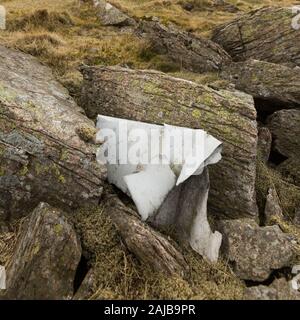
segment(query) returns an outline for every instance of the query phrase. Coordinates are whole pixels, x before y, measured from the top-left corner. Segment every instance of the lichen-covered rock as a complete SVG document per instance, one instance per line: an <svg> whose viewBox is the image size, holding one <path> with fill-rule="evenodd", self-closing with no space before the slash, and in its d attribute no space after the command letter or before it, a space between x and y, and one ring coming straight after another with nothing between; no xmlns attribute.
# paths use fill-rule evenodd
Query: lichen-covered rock
<svg viewBox="0 0 300 320"><path fill-rule="evenodd" d="M283 278L279 279L275 279L273 283L269 286L262 285L246 288L244 294L244 299L247 300L300 300L300 293L292 288L291 282Z"/></svg>
<svg viewBox="0 0 300 320"><path fill-rule="evenodd" d="M151 49L154 53L167 56L169 60L178 65L178 67L191 71L197 72L214 71L220 70L222 66L231 62L230 56L217 44L209 40L198 37L190 33L178 30L173 26L165 26L157 21L150 21L142 20L139 24L136 33L149 41L151 46Z"/></svg>
<svg viewBox="0 0 300 320"><path fill-rule="evenodd" d="M50 70L31 56L0 46L0 210L4 211L6 219L16 218L30 212L41 200L65 208L80 206L87 202L97 203L102 191L102 184L105 177L105 169L95 162L96 147L93 142L96 131L93 122L86 117L82 109L78 107L66 91L54 78Z"/></svg>
<svg viewBox="0 0 300 320"><path fill-rule="evenodd" d="M22 227L20 235L13 255L7 267L7 289L4 294L4 299L68 299L72 298L75 275L81 256L81 246L73 227L68 220L63 212L52 207L45 203L40 203L30 216L27 217Z"/></svg>
<svg viewBox="0 0 300 320"><path fill-rule="evenodd" d="M260 99L259 109L263 109L265 104L265 108L290 108L294 106L300 107L300 71L296 68L293 69L282 65L261 61L251 59L244 62L237 62L223 68L221 76L226 79L234 83L237 89L238 89L252 95L255 99Z"/></svg>
<svg viewBox="0 0 300 320"><path fill-rule="evenodd" d="M267 125L271 132L273 136L274 141L274 149L282 155L290 158L294 157L299 158L300 154L300 109L292 109L290 110L283 110L275 112L274 114L267 119Z"/></svg>
<svg viewBox="0 0 300 320"><path fill-rule="evenodd" d="M97 15L100 19L102 25L107 26L130 26L135 25L135 20L131 18L120 10L108 2L103 0L93 0Z"/></svg>
<svg viewBox="0 0 300 320"><path fill-rule="evenodd" d="M266 7L251 12L241 16L235 20L220 26L214 30L212 40L219 44L232 56L235 61L243 61L250 58L282 64L288 65L292 67L300 65L300 54L299 31L292 27L292 23L294 18L297 14L292 11L292 8Z"/></svg>
<svg viewBox="0 0 300 320"><path fill-rule="evenodd" d="M83 69L84 81L81 98L81 103L90 117L94 118L99 114L133 120L159 124L165 123L178 126L203 129L224 143L223 158L219 163L210 168L211 186L209 201L209 208L219 214L223 213L232 217L257 216L257 209L255 195L255 187L257 140L257 132L256 113L252 97L239 91L214 90L205 86L200 85L193 82L171 77L160 72L139 70L133 70L116 67L87 67Z"/></svg>
<svg viewBox="0 0 300 320"><path fill-rule="evenodd" d="M176 248L160 233L141 221L136 212L127 207L116 197L112 197L108 200L107 204L110 209L109 211L109 215L129 251L133 253L141 262L149 267L156 272L163 273L170 276L185 276L189 268L181 252Z"/></svg>
<svg viewBox="0 0 300 320"><path fill-rule="evenodd" d="M90 298L97 290L97 277L94 269L92 267L87 273L84 278L78 289L75 294L73 298L73 300L86 300Z"/></svg>
<svg viewBox="0 0 300 320"><path fill-rule="evenodd" d="M267 194L265 209L264 211L265 225L269 226L270 225L274 225L279 219L279 221L283 219L283 212L281 207L279 198L275 188L270 188L268 191L268 196Z"/></svg>
<svg viewBox="0 0 300 320"><path fill-rule="evenodd" d="M222 251L232 264L234 271L240 278L245 280L262 281L266 280L274 270L280 269L291 265L295 256L294 243L294 239L288 234L283 233L278 226L259 227L253 220L245 219L243 220L224 220L218 223L219 230L222 234L224 240L222 246Z"/></svg>
<svg viewBox="0 0 300 320"><path fill-rule="evenodd" d="M258 130L258 145L257 147L259 151L260 157L261 160L265 163L267 163L269 159L271 150L272 142L272 135L270 131L267 127L259 127Z"/></svg>

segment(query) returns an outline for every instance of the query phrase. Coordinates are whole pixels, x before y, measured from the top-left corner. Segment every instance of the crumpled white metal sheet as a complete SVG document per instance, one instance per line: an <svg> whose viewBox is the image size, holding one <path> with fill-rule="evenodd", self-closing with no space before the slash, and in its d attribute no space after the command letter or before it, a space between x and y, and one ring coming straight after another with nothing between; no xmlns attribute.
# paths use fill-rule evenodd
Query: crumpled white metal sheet
<svg viewBox="0 0 300 320"><path fill-rule="evenodd" d="M206 205L209 187L208 173L205 168L209 165L214 164L221 160L222 143L203 130L178 127L165 124L163 126L99 115L97 122L98 133L97 140L103 143L98 151L97 160L104 164L107 160L108 179L110 183L115 185L133 199L142 220L153 219L157 221L164 221L164 223L157 223L157 227L164 226L166 221L174 226L184 219L192 219L187 222L188 229L182 230L184 234L188 234L188 240L192 248L211 261L217 261L222 238L220 233L211 231L207 218L207 210ZM199 176L198 180L193 182L194 194L189 205L184 208L171 219L160 218L166 215L170 215L167 210L161 210L171 192L177 188L191 184L190 179L194 176ZM177 198L183 196L188 198L188 190L178 192ZM197 183L204 186L197 190Z"/></svg>

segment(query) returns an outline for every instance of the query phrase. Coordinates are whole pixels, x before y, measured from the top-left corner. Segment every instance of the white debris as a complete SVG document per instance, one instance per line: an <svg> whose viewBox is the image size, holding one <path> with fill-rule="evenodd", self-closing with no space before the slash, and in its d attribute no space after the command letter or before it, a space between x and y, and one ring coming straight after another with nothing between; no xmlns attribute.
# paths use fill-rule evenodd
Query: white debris
<svg viewBox="0 0 300 320"><path fill-rule="evenodd" d="M166 225L182 224L182 219L186 220L187 228L183 229L183 234L187 235L188 241L193 249L211 261L217 261L222 237L218 232L213 233L207 220L207 201L209 186L208 173L205 169L207 165L217 163L221 158L221 142L216 139L203 130L178 127L167 125L162 126L140 122L104 116L99 115L97 123L98 132L96 140L104 142L98 151L97 158L99 162L107 164L109 182L115 185L132 198L143 220L151 218L157 221L164 221ZM187 187L193 183L192 200L185 202L189 197L189 188L185 192L177 191L177 202L180 193L180 203L170 214L171 203L167 200L174 190ZM190 181L192 176L199 176L196 180ZM176 219L171 217L177 211ZM161 223L156 223L161 227Z"/></svg>
<svg viewBox="0 0 300 320"><path fill-rule="evenodd" d="M5 290L6 288L6 271L4 266L0 266L0 290Z"/></svg>

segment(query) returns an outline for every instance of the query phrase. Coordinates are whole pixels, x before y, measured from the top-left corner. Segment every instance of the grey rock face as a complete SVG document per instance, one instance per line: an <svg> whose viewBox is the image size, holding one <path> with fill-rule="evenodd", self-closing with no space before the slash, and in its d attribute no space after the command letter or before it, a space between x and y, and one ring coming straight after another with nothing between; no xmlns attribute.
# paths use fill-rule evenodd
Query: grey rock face
<svg viewBox="0 0 300 320"><path fill-rule="evenodd" d="M222 246L223 252L233 264L233 268L238 277L245 280L262 281L266 280L270 275L272 271L284 267L291 265L295 254L293 238L289 235L282 232L278 226L264 227L260 227L252 220L246 219L244 220L224 220L220 222L218 226L224 240Z"/></svg>
<svg viewBox="0 0 300 320"><path fill-rule="evenodd" d="M247 288L244 293L244 299L247 300L300 300L300 292L293 289L291 283L282 278L283 279L277 279L269 286L265 286L263 285Z"/></svg>
<svg viewBox="0 0 300 320"><path fill-rule="evenodd" d="M237 89L238 89L252 95L255 98L260 99L265 102L266 105L270 104L269 108L290 108L293 106L300 107L300 74L299 70L291 68L281 65L252 59L244 62L233 63L223 68L221 76L226 79L234 83ZM259 108L263 110L264 104L260 103Z"/></svg>
<svg viewBox="0 0 300 320"><path fill-rule="evenodd" d="M31 56L0 46L0 213L3 209L6 220L22 216L31 211L41 200L57 206L65 208L80 206L89 201L97 203L102 191L102 184L105 177L105 168L96 163L95 159L96 147L93 142L95 131L94 123L86 117L83 110L77 106L66 90L55 80L50 70Z"/></svg>
<svg viewBox="0 0 300 320"><path fill-rule="evenodd" d="M198 72L213 71L219 70L222 66L231 62L230 56L217 44L209 40L198 37L190 33L179 30L172 26L167 27L156 21L141 21L138 26L136 33L149 41L151 45L151 50L157 54L166 56L180 67L190 71Z"/></svg>
<svg viewBox="0 0 300 320"><path fill-rule="evenodd" d="M139 70L132 70L116 67L90 67L83 70L85 80L82 91L81 102L90 117L94 118L99 114L132 120L161 124L165 123L178 126L203 129L224 143L221 161L210 168L210 174L211 188L209 202L209 209L232 217L251 216L257 216L255 193L256 160L257 148L257 132L256 113L252 97L239 91L216 90L188 81L171 77L160 72Z"/></svg>
<svg viewBox="0 0 300 320"><path fill-rule="evenodd" d="M244 61L250 58L282 64L285 64L292 67L300 65L300 44L298 40L300 32L292 27L292 22L295 16L291 8L266 7L261 9L256 10L242 16L233 21L216 28L213 35L212 40L219 44L233 57L234 61Z"/></svg>
<svg viewBox="0 0 300 320"><path fill-rule="evenodd" d="M26 220L23 226L13 255L7 268L7 289L4 296L5 299L70 299L73 295L73 284L77 267L81 257L81 246L73 227L68 221L63 212L52 207L45 203L41 203Z"/></svg>
<svg viewBox="0 0 300 320"><path fill-rule="evenodd" d="M300 155L300 138L299 140L300 132L300 110L296 109L289 110L283 110L276 112L268 118L268 126L274 138L274 147L276 151L285 156L289 158L294 157L298 158Z"/></svg>

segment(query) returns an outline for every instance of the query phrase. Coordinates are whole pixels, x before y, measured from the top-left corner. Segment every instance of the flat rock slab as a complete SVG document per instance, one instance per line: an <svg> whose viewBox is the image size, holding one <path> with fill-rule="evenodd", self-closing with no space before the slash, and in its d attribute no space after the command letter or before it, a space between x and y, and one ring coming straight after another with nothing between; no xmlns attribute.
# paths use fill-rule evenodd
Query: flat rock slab
<svg viewBox="0 0 300 320"><path fill-rule="evenodd" d="M66 90L55 80L49 68L42 65L34 58L28 55L0 46L0 209L4 210L6 220L24 215L31 211L41 201L45 201L51 204L65 208L81 206L88 201L97 203L102 191L102 184L105 177L105 168L95 162L96 147L93 141L96 133L94 123L85 116L83 110L77 106Z"/></svg>
<svg viewBox="0 0 300 320"><path fill-rule="evenodd" d="M209 203L209 208L218 213L223 213L232 217L250 216L255 217L257 213L255 194L255 188L257 141L257 133L256 112L252 97L239 91L216 90L185 80L171 77L157 71L133 70L116 67L88 67L83 69L84 81L81 98L81 104L91 118L96 118L98 114L158 124L167 124L205 130L223 143L224 147L221 161L210 168L211 188Z"/></svg>
<svg viewBox="0 0 300 320"><path fill-rule="evenodd" d="M179 30L173 26L166 26L156 21L148 21L142 20L139 24L136 33L149 41L151 46L151 50L157 54L167 56L169 60L174 62L179 68L183 68L187 70L196 72L215 71L220 70L221 67L231 62L231 57L217 44L212 41L194 35L190 33Z"/></svg>
<svg viewBox="0 0 300 320"><path fill-rule="evenodd" d="M300 107L300 68L294 68L294 69L281 65L252 59L247 61L234 63L224 67L221 74L222 77L234 83L236 88L247 93L252 95L255 99L260 99L261 103L257 106L259 110L264 108L264 101L265 103L265 108L273 109L277 107L281 109L285 108Z"/></svg>
<svg viewBox="0 0 300 320"><path fill-rule="evenodd" d="M23 226L13 255L7 267L7 289L4 296L5 299L71 299L73 295L73 290L75 275L81 256L81 246L74 229L67 219L63 212L52 207L45 203L41 203L26 220Z"/></svg>
<svg viewBox="0 0 300 320"><path fill-rule="evenodd" d="M262 281L267 280L272 271L286 267L291 266L295 257L294 239L288 234L283 233L278 226L260 227L253 221L246 218L241 220L223 220L218 225L218 230L222 233L223 237L222 251L233 265L233 269L237 276L243 280Z"/></svg>
<svg viewBox="0 0 300 320"><path fill-rule="evenodd" d="M292 25L293 19L298 15L291 8L265 7L241 16L235 20L220 26L214 30L212 40L219 44L233 57L234 61L244 61L250 58L281 64L287 65L291 67L300 66L300 46L299 37L300 29L296 30Z"/></svg>

